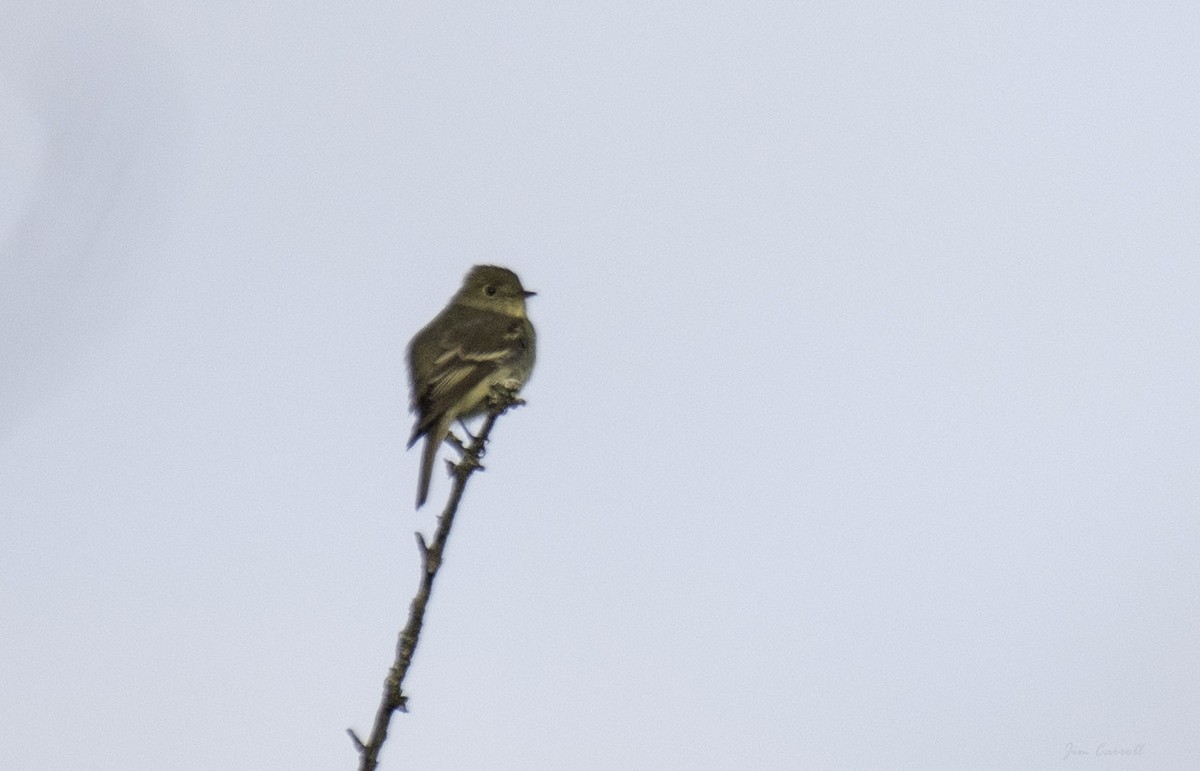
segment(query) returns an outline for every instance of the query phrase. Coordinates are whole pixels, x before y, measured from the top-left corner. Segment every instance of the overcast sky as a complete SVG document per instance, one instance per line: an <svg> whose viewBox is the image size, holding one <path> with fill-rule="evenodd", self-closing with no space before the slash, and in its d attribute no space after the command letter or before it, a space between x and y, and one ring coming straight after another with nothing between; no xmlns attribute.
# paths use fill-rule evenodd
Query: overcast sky
<svg viewBox="0 0 1200 771"><path fill-rule="evenodd" d="M1200 760L1200 7L1192 3L219 3L16 0L0 7L0 769L353 769L358 761L344 729L367 733L419 573L413 531L430 531L449 484L436 474L429 507L416 513L404 347L478 262L508 265L533 289L540 358L523 407L499 420L484 472L469 485L408 681L411 713L395 717L383 769L1193 769Z"/></svg>

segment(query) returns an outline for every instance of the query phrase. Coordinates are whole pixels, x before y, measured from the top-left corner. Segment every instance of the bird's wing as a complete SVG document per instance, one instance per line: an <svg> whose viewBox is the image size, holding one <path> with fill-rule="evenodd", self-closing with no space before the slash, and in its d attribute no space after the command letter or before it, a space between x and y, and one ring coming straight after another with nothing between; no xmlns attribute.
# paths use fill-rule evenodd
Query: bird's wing
<svg viewBox="0 0 1200 771"><path fill-rule="evenodd" d="M419 418L411 442L423 434L447 411L519 353L519 344L523 331L520 322L501 315L484 313L465 319L442 335L439 341L439 353L430 366L420 392L414 395Z"/></svg>

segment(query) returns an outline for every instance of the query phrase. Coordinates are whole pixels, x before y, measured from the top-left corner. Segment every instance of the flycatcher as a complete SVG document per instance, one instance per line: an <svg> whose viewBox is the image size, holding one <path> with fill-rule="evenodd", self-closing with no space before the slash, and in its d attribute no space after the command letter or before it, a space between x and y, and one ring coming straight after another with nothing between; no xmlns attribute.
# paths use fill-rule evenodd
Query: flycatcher
<svg viewBox="0 0 1200 771"><path fill-rule="evenodd" d="M486 409L486 398L497 384L517 391L529 379L535 360L536 333L526 314L526 298L536 293L524 289L515 273L503 267L481 265L473 267L448 305L412 339L408 350L412 396L411 408L418 416L408 445L410 449L421 436L425 436L416 503L418 509L426 502L434 460L454 421L481 415Z"/></svg>

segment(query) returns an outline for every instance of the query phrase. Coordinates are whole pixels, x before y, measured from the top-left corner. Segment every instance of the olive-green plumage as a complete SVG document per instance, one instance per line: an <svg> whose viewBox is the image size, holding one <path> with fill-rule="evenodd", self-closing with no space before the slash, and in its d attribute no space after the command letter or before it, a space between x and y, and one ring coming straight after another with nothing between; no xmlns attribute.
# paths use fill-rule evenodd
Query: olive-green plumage
<svg viewBox="0 0 1200 771"><path fill-rule="evenodd" d="M434 460L454 421L479 415L486 409L485 401L494 386L500 384L517 390L527 381L534 366L536 334L526 315L525 299L535 293L524 289L515 273L503 267L482 265L473 267L448 305L427 325L414 336L408 350L412 399L411 406L417 417L409 447L425 435L416 506L422 506L427 497Z"/></svg>

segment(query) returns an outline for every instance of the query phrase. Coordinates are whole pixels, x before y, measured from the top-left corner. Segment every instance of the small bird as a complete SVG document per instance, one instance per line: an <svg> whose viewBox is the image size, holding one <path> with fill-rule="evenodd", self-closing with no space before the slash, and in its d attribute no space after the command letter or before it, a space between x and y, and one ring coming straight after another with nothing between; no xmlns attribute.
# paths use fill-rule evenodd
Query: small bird
<svg viewBox="0 0 1200 771"><path fill-rule="evenodd" d="M535 361L536 333L526 314L526 298L537 293L525 290L516 274L507 268L478 264L468 272L460 289L441 312L413 337L408 349L412 411L418 415L407 447L411 448L421 436L425 436L416 503L418 509L426 502L434 460L454 421L477 416L486 411L486 399L497 384L518 391L529 378Z"/></svg>

